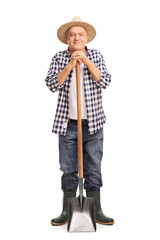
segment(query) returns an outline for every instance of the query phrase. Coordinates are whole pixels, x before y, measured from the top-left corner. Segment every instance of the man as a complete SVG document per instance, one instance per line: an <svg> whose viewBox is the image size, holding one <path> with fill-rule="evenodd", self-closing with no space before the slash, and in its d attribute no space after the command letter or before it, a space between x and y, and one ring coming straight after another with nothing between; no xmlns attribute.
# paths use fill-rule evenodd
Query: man
<svg viewBox="0 0 160 240"><path fill-rule="evenodd" d="M104 113L102 105L102 96L101 92L102 88L106 88L109 84L111 80L111 76L108 72L103 57L99 51L95 50L91 50L86 47L86 43L90 42L96 36L96 29L91 25L82 21L79 17L75 17L72 21L61 26L58 30L57 35L60 41L68 45L68 50L59 52L53 57L45 82L52 92L59 91L58 101L55 119L52 131L55 133L59 134L59 156L60 168L63 173L61 180L63 193L63 209L60 216L51 220L51 224L55 226L65 224L68 219L68 198L75 197L78 184L77 136L77 103L76 80L75 66L77 61L79 62L81 75L81 108L82 130L83 144L84 180L84 187L86 190L87 197L92 197L95 199L96 221L101 224L108 225L114 224L114 220L104 215L101 208L100 197L100 189L102 186L101 163L103 152L103 125L106 119Z"/></svg>

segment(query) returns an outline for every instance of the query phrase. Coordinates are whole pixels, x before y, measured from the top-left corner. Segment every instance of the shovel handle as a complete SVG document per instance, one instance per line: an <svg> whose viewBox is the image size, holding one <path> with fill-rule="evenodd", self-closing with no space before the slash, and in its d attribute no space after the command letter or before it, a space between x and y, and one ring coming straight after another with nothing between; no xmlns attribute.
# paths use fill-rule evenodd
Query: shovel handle
<svg viewBox="0 0 160 240"><path fill-rule="evenodd" d="M77 91L77 127L78 143L78 168L79 178L83 178L83 156L82 139L82 132L81 115L81 97L80 80L80 65L77 61L76 66L76 75Z"/></svg>

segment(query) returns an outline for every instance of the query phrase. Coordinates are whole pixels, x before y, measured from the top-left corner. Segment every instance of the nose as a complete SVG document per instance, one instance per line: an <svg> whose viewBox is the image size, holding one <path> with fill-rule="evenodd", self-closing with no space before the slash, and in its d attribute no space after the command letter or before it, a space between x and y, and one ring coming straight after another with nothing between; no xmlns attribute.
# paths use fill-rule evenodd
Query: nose
<svg viewBox="0 0 160 240"><path fill-rule="evenodd" d="M77 34L75 34L75 39L78 40L79 39L79 35Z"/></svg>

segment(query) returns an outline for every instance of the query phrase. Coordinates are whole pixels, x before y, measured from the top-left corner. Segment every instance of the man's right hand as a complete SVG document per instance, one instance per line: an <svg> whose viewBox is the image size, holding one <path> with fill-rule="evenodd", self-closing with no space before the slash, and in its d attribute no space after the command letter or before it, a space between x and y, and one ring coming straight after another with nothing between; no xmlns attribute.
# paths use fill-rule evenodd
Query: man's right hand
<svg viewBox="0 0 160 240"><path fill-rule="evenodd" d="M71 59L71 60L67 66L59 73L57 77L58 81L58 84L61 85L62 85L72 69L75 67L77 60Z"/></svg>
<svg viewBox="0 0 160 240"><path fill-rule="evenodd" d="M68 65L70 66L71 70L75 67L77 60L71 59L71 60Z"/></svg>
<svg viewBox="0 0 160 240"><path fill-rule="evenodd" d="M82 60L80 59L72 59L71 57L71 60L67 66L59 73L57 77L59 85L62 85L70 72L76 65L77 60L78 61L80 65L82 62Z"/></svg>

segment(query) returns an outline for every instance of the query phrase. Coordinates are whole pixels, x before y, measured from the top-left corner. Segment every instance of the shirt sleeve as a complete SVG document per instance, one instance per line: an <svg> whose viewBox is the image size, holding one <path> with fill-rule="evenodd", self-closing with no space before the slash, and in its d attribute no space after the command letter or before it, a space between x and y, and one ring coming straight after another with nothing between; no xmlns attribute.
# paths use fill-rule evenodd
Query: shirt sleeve
<svg viewBox="0 0 160 240"><path fill-rule="evenodd" d="M60 90L62 87L63 89L64 83L61 85L58 84L58 80L57 77L60 71L59 72L58 62L56 61L56 57L55 55L52 59L48 72L47 76L45 80L45 82L49 89L53 92Z"/></svg>
<svg viewBox="0 0 160 240"><path fill-rule="evenodd" d="M108 87L111 81L111 76L108 72L103 55L102 56L99 52L100 56L99 54L100 57L99 58L98 65L97 66L101 73L101 77L99 81L98 82L94 80L94 81L98 88L99 87L104 88L104 89Z"/></svg>

